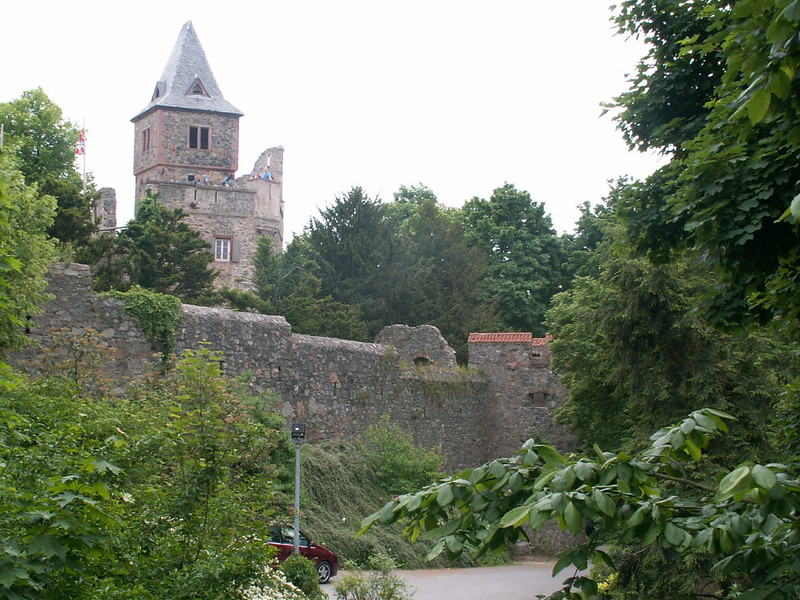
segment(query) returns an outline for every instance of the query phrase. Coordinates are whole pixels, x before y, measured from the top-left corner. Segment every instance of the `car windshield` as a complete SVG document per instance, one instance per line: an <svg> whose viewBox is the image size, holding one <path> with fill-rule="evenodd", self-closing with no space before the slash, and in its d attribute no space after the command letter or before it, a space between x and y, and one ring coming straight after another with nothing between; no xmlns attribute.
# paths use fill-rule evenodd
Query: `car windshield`
<svg viewBox="0 0 800 600"><path fill-rule="evenodd" d="M294 528L290 527L283 527L281 530L282 536L284 543L294 543ZM304 546L310 546L310 541L301 530L299 540L299 545Z"/></svg>

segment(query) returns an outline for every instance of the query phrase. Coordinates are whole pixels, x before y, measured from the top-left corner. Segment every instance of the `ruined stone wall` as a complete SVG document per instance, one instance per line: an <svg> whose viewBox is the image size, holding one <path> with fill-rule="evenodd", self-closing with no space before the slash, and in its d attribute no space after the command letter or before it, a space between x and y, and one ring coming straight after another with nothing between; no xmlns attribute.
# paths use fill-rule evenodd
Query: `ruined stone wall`
<svg viewBox="0 0 800 600"><path fill-rule="evenodd" d="M95 222L98 226L98 234L114 235L117 224L116 214L117 204L116 193L114 189L109 187L104 187L99 189L99 198L92 209L92 214Z"/></svg>
<svg viewBox="0 0 800 600"><path fill-rule="evenodd" d="M479 464L488 459L484 435L486 382L480 377L449 368L418 368L405 364L390 345L293 334L288 323L281 317L241 313L225 309L183 306L183 319L178 329L178 349L194 348L200 340L208 340L209 348L222 353L224 369L228 374L250 372L252 389L259 394L271 389L277 395L275 407L287 420L306 423L308 436L312 440L357 436L386 414L405 431L411 433L417 443L427 447L441 446L448 468L459 468Z"/></svg>
<svg viewBox="0 0 800 600"><path fill-rule="evenodd" d="M67 342L69 336L81 337L86 336L95 337L99 346L109 352L112 360L107 371L108 377L117 382L119 391L131 380L140 378L151 369L156 351L133 317L125 313L121 301L110 298L99 298L91 292L91 274L88 266L77 264L66 265L56 264L51 267L48 286L45 292L56 297L47 304L44 313L33 318L30 323L30 336L35 345L11 357L14 363L35 374L39 374L47 359L54 364L69 359L75 351Z"/></svg>
<svg viewBox="0 0 800 600"><path fill-rule="evenodd" d="M442 366L456 367L456 353L446 342L436 327L425 325L413 328L406 325L392 325L384 328L378 335L375 342L385 344L392 344L400 359L410 364L431 363Z"/></svg>
<svg viewBox="0 0 800 600"><path fill-rule="evenodd" d="M567 391L549 365L549 357L542 356L542 349L527 342L509 343L471 343L469 345L469 367L480 370L490 383L488 392L489 396L490 418L494 424L494 434L490 453L495 456L508 456L517 450L528 438L535 437L552 444L562 451L575 450L577 439L552 421L552 412L567 400Z"/></svg>
<svg viewBox="0 0 800 600"><path fill-rule="evenodd" d="M201 343L222 354L224 372L230 375L247 373L253 392L274 394L274 408L290 422L305 422L311 441L357 435L386 415L425 447L441 446L448 471L477 465L495 457L513 454L535 430L564 449L569 441L552 423L551 410L565 397L563 388L547 367L531 355L530 344L479 344L470 346L471 358L480 370L456 368L451 351L435 327L390 326L380 335L381 343L369 343L294 334L284 317L238 312L232 310L185 305L176 334L176 352L198 348ZM122 385L130 378L140 377L153 363L155 350L119 300L99 298L91 292L91 276L86 265L53 265L48 290L56 296L34 320L32 337L46 348L59 344L50 332L63 327L76 334L95 329L103 345L111 349L113 360L106 365L109 374ZM41 361L39 348L15 356L13 361L35 372ZM425 356L432 362L420 366L412 363L417 356ZM55 347L53 351L67 353L68 349Z"/></svg>

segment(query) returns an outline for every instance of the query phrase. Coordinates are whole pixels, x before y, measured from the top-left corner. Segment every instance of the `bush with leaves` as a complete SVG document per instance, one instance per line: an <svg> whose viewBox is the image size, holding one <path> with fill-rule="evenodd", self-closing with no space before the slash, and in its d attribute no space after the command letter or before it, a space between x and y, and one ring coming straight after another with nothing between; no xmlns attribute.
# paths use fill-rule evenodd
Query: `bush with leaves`
<svg viewBox="0 0 800 600"><path fill-rule="evenodd" d="M389 492L393 494L408 493L433 481L442 472L442 459L440 449L427 449L417 445L410 434L404 433L397 424L391 422L388 415L382 415L379 423L368 427L359 442L362 452L376 475L379 483Z"/></svg>
<svg viewBox="0 0 800 600"><path fill-rule="evenodd" d="M75 599L103 597L109 600L174 600L183 598L218 600L239 597L243 585L269 586L269 579L261 580L262 567L271 562L274 552L267 542L270 517L284 502L273 484L280 471L271 461L271 452L279 445L279 434L265 422L271 421L253 409L254 399L242 397L240 385L221 376L218 357L205 349L187 353L167 376L120 396L104 396L103 386L77 386L92 379L56 376L19 383L17 388L0 396L0 534L0 598Z"/></svg>
<svg viewBox="0 0 800 600"><path fill-rule="evenodd" d="M321 596L321 591L317 569L314 563L308 559L302 556L292 554L280 565L280 569L284 574L287 580L303 592L307 597L313 599Z"/></svg>
<svg viewBox="0 0 800 600"><path fill-rule="evenodd" d="M54 243L46 234L46 229L52 224L56 201L51 196L38 196L35 188L25 184L22 174L10 153L0 151L0 353L8 348L17 349L29 343L24 332L28 316L37 313L40 307L48 298L44 291L45 285L44 276L55 255Z"/></svg>
<svg viewBox="0 0 800 600"><path fill-rule="evenodd" d="M0 395L0 513L0 599L78 597L79 580L90 572L97 561L112 561L114 537L111 533L116 527L119 512L131 498L119 486L120 468L110 461L121 439L110 425L113 421L110 407L101 403L76 401L74 385L65 380L51 379L38 382L21 383L18 388Z"/></svg>
<svg viewBox="0 0 800 600"><path fill-rule="evenodd" d="M598 446L590 456L563 455L550 446L527 442L516 456L493 461L439 480L421 491L395 498L363 522L362 533L379 523L406 522L405 533L413 540L421 537L439 540L430 556L497 549L524 537L524 526L535 530L551 519L583 540L560 558L554 568L555 574L572 565L577 571L552 598L588 598L598 594L598 581L593 576L579 573L591 564L605 566L613 572L619 568L606 550L610 544L635 543L641 550L664 550L685 561L707 557L713 566L691 584L692 591L650 589L652 596L694 598L696 589L711 578L722 597L735 591L739 599L795 599L800 591L800 483L788 466L747 462L714 478L693 477L692 466L706 459L718 437L727 432L730 415L706 408L691 414L681 423L653 434L651 449L637 454L603 452Z"/></svg>
<svg viewBox="0 0 800 600"><path fill-rule="evenodd" d="M300 590L287 580L282 571L278 569L266 568L257 576L256 580L241 590L241 600L308 600L308 597Z"/></svg>
<svg viewBox="0 0 800 600"><path fill-rule="evenodd" d="M370 567L375 570L369 573L357 573L345 575L335 586L336 600L410 600L413 595L407 583L400 577L391 573L398 565L386 554L380 552L370 557Z"/></svg>

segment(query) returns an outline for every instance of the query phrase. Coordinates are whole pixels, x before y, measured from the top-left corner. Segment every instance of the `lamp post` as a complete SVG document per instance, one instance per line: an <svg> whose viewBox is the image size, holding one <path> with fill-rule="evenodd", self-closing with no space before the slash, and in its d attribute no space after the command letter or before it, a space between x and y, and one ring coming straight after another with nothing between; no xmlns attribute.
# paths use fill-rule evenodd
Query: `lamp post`
<svg viewBox="0 0 800 600"><path fill-rule="evenodd" d="M301 423L293 423L291 427L291 438L296 447L295 466L295 484L294 507L294 526L293 551L295 555L299 555L300 519L300 450L301 446L305 441L305 424Z"/></svg>

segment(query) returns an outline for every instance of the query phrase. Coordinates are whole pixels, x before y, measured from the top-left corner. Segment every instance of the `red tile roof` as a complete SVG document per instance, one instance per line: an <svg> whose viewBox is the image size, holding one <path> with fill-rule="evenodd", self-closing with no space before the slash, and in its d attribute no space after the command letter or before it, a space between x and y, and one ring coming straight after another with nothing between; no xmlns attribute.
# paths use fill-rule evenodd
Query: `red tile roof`
<svg viewBox="0 0 800 600"><path fill-rule="evenodd" d="M528 332L526 333L470 333L468 340L469 343L532 343L533 339L532 334Z"/></svg>
<svg viewBox="0 0 800 600"><path fill-rule="evenodd" d="M529 343L533 346L546 346L553 336L548 332L544 338L534 338L531 333L527 332L497 333L476 333L474 332L469 334L468 343Z"/></svg>
<svg viewBox="0 0 800 600"><path fill-rule="evenodd" d="M532 341L532 345L535 346L543 346L547 345L552 338L553 336L549 333L548 332L544 338L533 338Z"/></svg>

